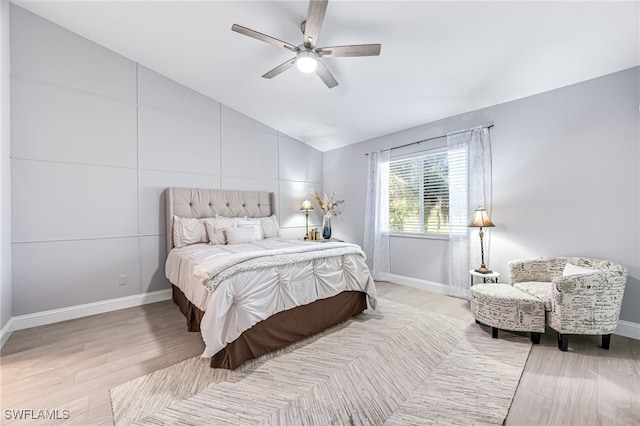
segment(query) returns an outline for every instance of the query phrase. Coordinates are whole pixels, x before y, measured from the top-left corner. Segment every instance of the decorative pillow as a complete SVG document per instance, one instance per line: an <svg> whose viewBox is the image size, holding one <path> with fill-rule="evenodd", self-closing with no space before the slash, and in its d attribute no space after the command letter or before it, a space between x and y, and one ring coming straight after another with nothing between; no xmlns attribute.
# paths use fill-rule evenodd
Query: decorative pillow
<svg viewBox="0 0 640 426"><path fill-rule="evenodd" d="M215 238L215 232L216 218L206 218L204 221L205 228L209 244L216 244L218 243L214 242Z"/></svg>
<svg viewBox="0 0 640 426"><path fill-rule="evenodd" d="M257 218L255 219L242 218L238 220L238 228L248 228L253 229L256 235L256 239L259 240L264 238L260 219Z"/></svg>
<svg viewBox="0 0 640 426"><path fill-rule="evenodd" d="M228 243L231 244L248 243L256 241L260 239L256 233L255 229L251 227L234 227L225 229L226 238Z"/></svg>
<svg viewBox="0 0 640 426"><path fill-rule="evenodd" d="M197 243L204 243L208 242L207 233L204 219L192 218L182 218L174 215L173 222L173 232L174 246L178 248Z"/></svg>
<svg viewBox="0 0 640 426"><path fill-rule="evenodd" d="M205 221L205 225L206 231L210 244L214 245L218 244L223 245L227 243L225 232L226 229L233 228L237 226L238 222L238 218L232 218L226 217L218 216L215 218L209 218Z"/></svg>
<svg viewBox="0 0 640 426"><path fill-rule="evenodd" d="M563 275L564 277L568 276L584 274L592 273L596 272L600 272L600 270L596 269L592 269L579 266L567 263L563 271Z"/></svg>
<svg viewBox="0 0 640 426"><path fill-rule="evenodd" d="M279 224L275 215L270 216L272 217L266 217L260 218L260 222L262 227L263 238L277 238L279 235Z"/></svg>

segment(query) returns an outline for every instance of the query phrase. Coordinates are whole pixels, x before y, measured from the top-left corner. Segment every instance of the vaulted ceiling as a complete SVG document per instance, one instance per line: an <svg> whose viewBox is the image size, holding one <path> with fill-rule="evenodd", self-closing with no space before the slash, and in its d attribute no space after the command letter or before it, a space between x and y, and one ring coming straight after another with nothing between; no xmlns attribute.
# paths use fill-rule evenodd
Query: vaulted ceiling
<svg viewBox="0 0 640 426"><path fill-rule="evenodd" d="M294 56L290 51L230 31L234 22L296 45L302 44L301 22L306 18L308 1L14 1L14 3L158 72L286 134L324 151L472 110L532 95L639 65L639 2L519 1L329 1L317 46L382 43L380 57L326 58L322 60L340 84L329 90L315 74L303 74L294 68L268 81L260 75Z"/></svg>

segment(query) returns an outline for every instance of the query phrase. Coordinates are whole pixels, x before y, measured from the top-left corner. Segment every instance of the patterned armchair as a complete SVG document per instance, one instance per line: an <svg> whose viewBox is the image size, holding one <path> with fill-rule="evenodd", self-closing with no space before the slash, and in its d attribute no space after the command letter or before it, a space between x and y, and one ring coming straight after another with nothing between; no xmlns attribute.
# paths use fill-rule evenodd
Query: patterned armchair
<svg viewBox="0 0 640 426"><path fill-rule="evenodd" d="M548 325L558 333L558 348L565 352L568 348L568 335L573 334L602 335L602 348L609 349L611 335L617 327L628 271L621 265L609 261L577 257L552 257L509 261L509 283L519 289L537 297L544 302Z"/></svg>

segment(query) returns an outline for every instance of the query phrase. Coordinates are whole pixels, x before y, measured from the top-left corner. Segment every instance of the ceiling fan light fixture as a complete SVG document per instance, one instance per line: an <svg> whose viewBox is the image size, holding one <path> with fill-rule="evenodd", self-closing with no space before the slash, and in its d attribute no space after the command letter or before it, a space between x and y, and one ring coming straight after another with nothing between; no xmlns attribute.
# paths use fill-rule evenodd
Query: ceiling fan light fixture
<svg viewBox="0 0 640 426"><path fill-rule="evenodd" d="M296 65L299 71L306 73L311 73L315 71L317 67L317 57L316 53L310 50L303 50L298 53L296 59Z"/></svg>
<svg viewBox="0 0 640 426"><path fill-rule="evenodd" d="M231 28L233 31L269 44L284 48L291 52L294 52L296 56L279 65L265 73L262 78L270 79L279 75L295 65L302 73L315 73L329 89L337 86L338 82L324 64L319 62L319 57L346 57L379 56L381 48L381 44L370 44L344 45L328 47L319 47L315 45L325 17L326 10L329 0L309 0L306 19L301 23L300 28L303 34L303 43L297 46L251 29L234 23Z"/></svg>

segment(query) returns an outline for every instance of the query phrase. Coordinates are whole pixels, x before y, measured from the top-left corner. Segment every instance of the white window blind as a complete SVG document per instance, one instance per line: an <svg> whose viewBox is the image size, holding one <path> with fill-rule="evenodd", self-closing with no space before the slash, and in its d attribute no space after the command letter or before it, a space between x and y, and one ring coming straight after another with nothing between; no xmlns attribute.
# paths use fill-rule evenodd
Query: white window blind
<svg viewBox="0 0 640 426"><path fill-rule="evenodd" d="M448 235L450 231L466 233L467 218L450 218L449 213L449 197L450 191L465 191L462 195L466 196L467 190L467 152L461 149L453 151L441 150L415 154L407 157L391 160L389 167L389 229L391 233L430 234Z"/></svg>

